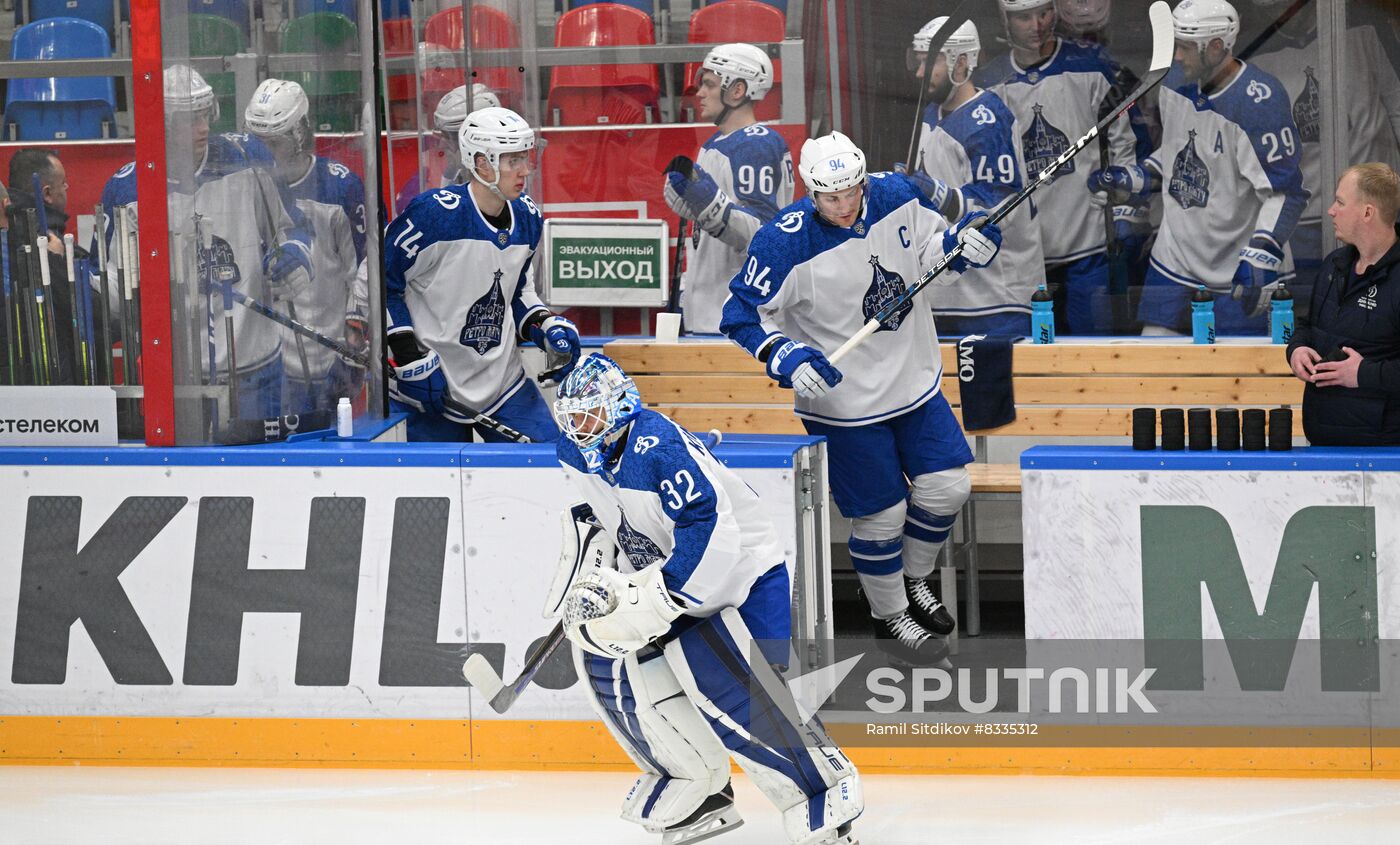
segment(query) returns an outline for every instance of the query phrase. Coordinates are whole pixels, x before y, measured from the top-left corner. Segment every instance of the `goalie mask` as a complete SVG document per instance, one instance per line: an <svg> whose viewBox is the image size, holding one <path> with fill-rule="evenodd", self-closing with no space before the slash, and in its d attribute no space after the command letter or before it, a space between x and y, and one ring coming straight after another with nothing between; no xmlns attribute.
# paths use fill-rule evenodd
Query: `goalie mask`
<svg viewBox="0 0 1400 845"><path fill-rule="evenodd" d="M559 387L553 407L555 418L563 434L579 448L590 472L600 471L605 463L603 449L616 441L642 408L641 400L635 383L615 362L602 354L594 353L580 362Z"/></svg>

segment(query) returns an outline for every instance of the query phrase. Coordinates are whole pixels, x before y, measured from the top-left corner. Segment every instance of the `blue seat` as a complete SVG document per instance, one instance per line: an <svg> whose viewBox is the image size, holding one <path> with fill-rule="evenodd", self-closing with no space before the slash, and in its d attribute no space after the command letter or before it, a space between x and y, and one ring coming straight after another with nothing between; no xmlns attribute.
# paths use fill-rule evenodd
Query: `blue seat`
<svg viewBox="0 0 1400 845"><path fill-rule="evenodd" d="M28 0L29 18L25 23L59 17L75 18L89 21L101 27L115 43L117 25L111 0ZM17 16L25 4L25 0L16 0Z"/></svg>
<svg viewBox="0 0 1400 845"><path fill-rule="evenodd" d="M251 40L249 8L249 0L188 0L188 10L190 14L199 14L219 16L234 22L238 25L245 38Z"/></svg>
<svg viewBox="0 0 1400 845"><path fill-rule="evenodd" d="M397 19L412 18L412 0L380 0L382 20L387 21Z"/></svg>
<svg viewBox="0 0 1400 845"><path fill-rule="evenodd" d="M115 85L112 77L82 77L78 78L16 79L10 81L4 114L6 128L14 127L16 141L95 139L115 133ZM49 60L110 57L112 52L107 33L102 28L87 20L60 17L46 19L25 25L15 32L12 44L12 60Z"/></svg>
<svg viewBox="0 0 1400 845"><path fill-rule="evenodd" d="M293 17L299 17L316 13L333 13L342 15L357 23L357 13L358 3L354 0L293 0Z"/></svg>

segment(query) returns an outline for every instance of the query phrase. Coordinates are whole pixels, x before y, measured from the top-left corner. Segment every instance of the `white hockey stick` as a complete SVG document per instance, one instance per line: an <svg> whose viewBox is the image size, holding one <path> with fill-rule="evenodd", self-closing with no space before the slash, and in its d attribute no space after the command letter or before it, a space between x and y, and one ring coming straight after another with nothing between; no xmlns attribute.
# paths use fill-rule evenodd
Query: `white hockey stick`
<svg viewBox="0 0 1400 845"><path fill-rule="evenodd" d="M518 697L529 685L539 670L565 639L562 617L546 636L536 651L529 655L519 675L507 684L491 665L484 655L478 652L470 655L463 664L463 674L470 686L475 689L486 699L493 710L498 713L505 713ZM722 433L712 429L703 440L706 449L713 449L722 441Z"/></svg>
<svg viewBox="0 0 1400 845"><path fill-rule="evenodd" d="M1170 7L1162 0L1156 0L1149 9L1153 45L1150 65L1139 86L1122 101L1118 106L1044 169L1032 183L1000 205L980 224L996 223L1003 219L1037 190L1050 182L1056 171L1091 144L1125 112L1164 78L1172 64L1174 51L1174 30ZM911 300L963 253L964 247L960 242L905 292L888 303L858 331L828 357L833 365L878 330L881 324Z"/></svg>

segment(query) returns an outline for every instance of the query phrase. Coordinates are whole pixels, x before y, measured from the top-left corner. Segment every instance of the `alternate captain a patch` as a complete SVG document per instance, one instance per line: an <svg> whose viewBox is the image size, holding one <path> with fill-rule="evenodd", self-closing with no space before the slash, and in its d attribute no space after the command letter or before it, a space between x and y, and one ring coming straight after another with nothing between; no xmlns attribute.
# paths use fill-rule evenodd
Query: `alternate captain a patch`
<svg viewBox="0 0 1400 845"><path fill-rule="evenodd" d="M617 542L635 569L639 571L664 558L664 554L656 543L628 523L625 512L620 511L621 517L616 538Z"/></svg>
<svg viewBox="0 0 1400 845"><path fill-rule="evenodd" d="M502 271L498 268L494 274L494 280L488 291L471 306L459 338L460 344L476 350L479 355L484 355L490 350L500 345L506 309L505 301L501 289Z"/></svg>
<svg viewBox="0 0 1400 845"><path fill-rule="evenodd" d="M885 269L879 262L878 256L872 254L869 261L873 269L871 283L864 296L862 306L864 320L868 321L876 316L887 304L904 295L908 289L904 280L898 273ZM881 324L879 331L898 331L903 321L912 312L912 301L905 301L887 318Z"/></svg>

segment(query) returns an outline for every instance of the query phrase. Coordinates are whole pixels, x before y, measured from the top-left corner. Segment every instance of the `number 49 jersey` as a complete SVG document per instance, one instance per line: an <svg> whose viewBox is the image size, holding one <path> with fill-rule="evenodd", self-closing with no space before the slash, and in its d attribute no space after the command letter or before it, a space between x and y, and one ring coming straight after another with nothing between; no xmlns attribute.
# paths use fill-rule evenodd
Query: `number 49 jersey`
<svg viewBox="0 0 1400 845"><path fill-rule="evenodd" d="M669 591L685 600L688 614L707 617L724 607L742 605L756 579L784 560L783 548L770 521L764 517L757 494L732 471L720 463L696 438L656 411L641 410L620 446L617 461L599 473L589 472L577 447L566 437L557 442L557 457L565 472L622 551L618 565L623 572L636 572L653 565L660 566Z"/></svg>
<svg viewBox="0 0 1400 845"><path fill-rule="evenodd" d="M536 293L529 267L542 234L542 214L526 194L508 204L511 218L509 229L496 229L479 211L467 185L456 185L421 194L388 227L385 237L385 277L389 335L412 330L423 345L439 354L451 395L460 402L490 415L524 384L525 373L517 351L520 328L532 312L546 309Z"/></svg>

